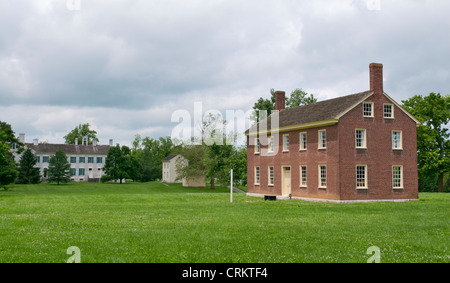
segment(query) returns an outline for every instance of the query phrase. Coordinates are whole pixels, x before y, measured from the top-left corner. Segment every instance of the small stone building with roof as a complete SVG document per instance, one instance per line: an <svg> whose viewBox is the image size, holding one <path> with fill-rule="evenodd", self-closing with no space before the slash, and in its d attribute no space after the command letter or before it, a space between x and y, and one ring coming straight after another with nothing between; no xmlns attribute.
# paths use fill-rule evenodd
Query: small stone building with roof
<svg viewBox="0 0 450 283"><path fill-rule="evenodd" d="M420 122L383 91L383 65L375 63L369 65L370 73L370 90L312 104L285 109L285 93L280 91L276 92L276 112L246 131L247 139L247 159L248 195L257 196L273 195L282 198L295 198L308 200L342 202L363 201L401 201L418 199L417 138L417 126Z"/></svg>

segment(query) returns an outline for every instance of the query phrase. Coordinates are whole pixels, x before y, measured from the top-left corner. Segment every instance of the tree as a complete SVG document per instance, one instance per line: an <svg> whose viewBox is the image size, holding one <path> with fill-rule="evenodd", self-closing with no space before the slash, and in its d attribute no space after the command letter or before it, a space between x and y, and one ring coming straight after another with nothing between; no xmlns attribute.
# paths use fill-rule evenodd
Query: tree
<svg viewBox="0 0 450 283"><path fill-rule="evenodd" d="M286 99L286 108L294 107L304 105L315 103L317 102L317 100L314 96L313 94L309 94L304 91L301 89L294 89L296 90L292 91L290 97Z"/></svg>
<svg viewBox="0 0 450 283"><path fill-rule="evenodd" d="M9 157L9 146L7 145L2 141L0 141L0 188L4 188L6 190L6 186L14 182L17 177L17 168L15 163L13 159Z"/></svg>
<svg viewBox="0 0 450 283"><path fill-rule="evenodd" d="M272 88L270 91L271 95L270 99L259 98L255 103L253 107L253 112L251 115L250 119L255 122L259 122L261 117L262 118L259 112L263 110L267 111L267 116L270 116L275 109L275 100L276 102L275 94L275 90ZM301 89L296 89L291 92L290 97L286 97L286 108L289 108L303 105L310 104L317 102L317 100L313 94L309 94Z"/></svg>
<svg viewBox="0 0 450 283"><path fill-rule="evenodd" d="M17 183L24 184L36 184L40 182L40 169L36 167L34 167L36 164L37 160L35 155L33 154L31 149L26 149L23 153L20 160L19 166Z"/></svg>
<svg viewBox="0 0 450 283"><path fill-rule="evenodd" d="M417 129L418 168L419 174L419 178L424 179L430 179L437 175L438 189L439 192L443 192L444 184L444 174L450 170L450 143L449 138L450 134L448 128L444 127L450 122L450 95L441 96L440 94L431 93L427 96L416 95L408 100L402 101L403 107L418 119L422 123Z"/></svg>
<svg viewBox="0 0 450 283"><path fill-rule="evenodd" d="M239 183L245 185L247 184L247 150L245 146L238 148L233 148L233 153L231 157L232 161L231 161L233 172L233 180L235 183Z"/></svg>
<svg viewBox="0 0 450 283"><path fill-rule="evenodd" d="M70 180L70 168L71 166L65 153L66 152L60 151L62 150L57 150L54 155L50 158L49 162L48 173L48 181L51 182L57 182L57 186L61 183L68 183Z"/></svg>
<svg viewBox="0 0 450 283"><path fill-rule="evenodd" d="M119 147L121 145L116 145L115 147L111 147L108 151L104 168L105 173L109 176L110 179L118 179L121 184L124 179L133 177L132 169L133 171L133 164L131 154L131 150L126 146Z"/></svg>
<svg viewBox="0 0 450 283"><path fill-rule="evenodd" d="M196 145L185 145L179 152L187 162L180 160L177 166L177 173L180 179L183 178L190 179L188 178L196 179L199 177L204 176L210 179L210 189L215 189L215 181L217 180L223 184L227 183L230 179L230 170L236 166L237 156L235 147L226 143L227 140L223 130L226 124L219 116L210 114L208 117L204 117L202 128L199 129L203 136L201 143Z"/></svg>
<svg viewBox="0 0 450 283"><path fill-rule="evenodd" d="M270 116L271 112L276 109L275 108L275 90L272 88L270 91L271 95L270 99L265 99L261 97L255 103L253 107L253 112L251 115L250 119L255 122L259 122L262 117L262 114L260 114L260 111L266 111L267 116Z"/></svg>
<svg viewBox="0 0 450 283"><path fill-rule="evenodd" d="M178 153L185 159L178 159L176 166L177 180L187 179L185 180L195 180L200 177L205 177L206 166L207 166L205 161L208 157L208 147L204 145L193 145L185 144L182 148L178 148Z"/></svg>
<svg viewBox="0 0 450 283"><path fill-rule="evenodd" d="M142 139L140 135L136 135L133 142L132 153L133 158L137 161L140 176L140 180L144 182L151 181L162 178L162 160L170 154L171 154L174 148L173 142L170 137L162 137L155 139L147 137Z"/></svg>
<svg viewBox="0 0 450 283"><path fill-rule="evenodd" d="M64 135L65 143L68 144L75 144L75 139L77 138L78 139L78 143L82 143L83 137L87 136L88 142L88 144L92 144L94 140L98 142L99 141L97 137L97 132L88 128L90 127L89 123L85 123L87 124L80 124L77 126L70 132L65 136Z"/></svg>
<svg viewBox="0 0 450 283"><path fill-rule="evenodd" d="M14 132L9 124L5 122L0 121L0 187L6 188L6 186L12 183L16 180L18 173L16 164L10 151L10 148L14 145L19 154L23 149L23 145L15 136Z"/></svg>

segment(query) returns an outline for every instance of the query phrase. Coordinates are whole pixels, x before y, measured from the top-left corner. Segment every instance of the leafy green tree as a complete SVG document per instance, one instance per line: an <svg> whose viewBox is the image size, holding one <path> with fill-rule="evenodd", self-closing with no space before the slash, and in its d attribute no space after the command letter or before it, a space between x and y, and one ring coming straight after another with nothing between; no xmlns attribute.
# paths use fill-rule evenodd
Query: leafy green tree
<svg viewBox="0 0 450 283"><path fill-rule="evenodd" d="M16 165L14 161L9 155L9 146L2 141L0 141L0 188L4 188L6 191L8 185L12 183L16 180L18 173Z"/></svg>
<svg viewBox="0 0 450 283"><path fill-rule="evenodd" d="M266 111L267 116L271 116L270 115L275 109L275 90L272 88L270 91L271 95L270 99L267 99L260 97L257 102L254 103L253 110L254 110L251 115L250 119L255 122L259 122L260 120L264 118L260 112L261 111Z"/></svg>
<svg viewBox="0 0 450 283"><path fill-rule="evenodd" d="M97 137L97 132L88 128L90 127L89 123L85 123L87 124L80 124L77 126L70 132L65 136L64 135L65 143L68 144L75 144L75 139L77 138L78 139L78 143L81 144L83 139L83 137L87 136L88 140L88 144L92 144L94 140L98 142L99 141Z"/></svg>
<svg viewBox="0 0 450 283"><path fill-rule="evenodd" d="M23 152L19 164L18 176L17 183L24 184L36 184L40 182L40 169L36 167L35 166L37 162L36 156L33 153L31 149L28 149Z"/></svg>
<svg viewBox="0 0 450 283"><path fill-rule="evenodd" d="M191 180L196 179L200 177L204 177L206 169L207 169L206 160L208 157L208 147L205 145L191 145L187 144L182 147L177 149L177 153L178 153L185 159L179 159L176 165L177 179L180 180L184 179Z"/></svg>
<svg viewBox="0 0 450 283"><path fill-rule="evenodd" d="M237 153L237 149L232 145L226 144L227 140L223 134L226 123L227 122L212 114L204 118L202 129L199 129L202 133L203 138L201 143L196 145L185 145L179 151L186 161L180 160L177 166L177 173L179 178L194 179L204 176L210 180L210 189L215 189L215 181L217 180L222 184L228 184L230 177L230 169L236 170L233 175L238 177L233 181L240 181L242 177L242 163L237 161L242 161L242 157ZM246 167L246 153L245 155L245 169Z"/></svg>
<svg viewBox="0 0 450 283"><path fill-rule="evenodd" d="M61 183L68 183L70 180L70 168L71 166L65 153L66 152L60 151L62 150L57 150L54 155L50 157L48 171L48 181L51 182L56 182L58 186Z"/></svg>
<svg viewBox="0 0 450 283"><path fill-rule="evenodd" d="M304 91L301 89L295 89L295 90L291 92L290 97L286 99L286 108L294 107L304 105L315 103L317 102L317 100L314 96L313 94L309 94Z"/></svg>
<svg viewBox="0 0 450 283"><path fill-rule="evenodd" d="M233 180L235 183L239 183L243 185L247 185L247 150L245 146L243 147L237 148L233 148L233 153L231 157L232 161L231 160L233 172Z"/></svg>
<svg viewBox="0 0 450 283"><path fill-rule="evenodd" d="M131 171L132 171L133 167L131 155L131 150L126 146L119 147L121 145L116 145L115 147L111 147L108 151L104 168L105 173L112 179L118 179L121 184L123 179L130 178L134 175Z"/></svg>
<svg viewBox="0 0 450 283"><path fill-rule="evenodd" d="M210 189L215 189L215 178L224 183L229 179L229 173L233 165L232 163L233 151L233 145L227 145L224 143L220 145L215 143L209 146L208 145L207 157L209 157L205 160L206 170L206 176L210 178Z"/></svg>
<svg viewBox="0 0 450 283"><path fill-rule="evenodd" d="M162 137L155 139L147 137L142 139L140 135L136 135L133 142L132 151L132 155L137 161L139 165L138 168L140 176L140 180L144 182L156 180L162 178L162 159L170 155L175 147L170 137Z"/></svg>
<svg viewBox="0 0 450 283"><path fill-rule="evenodd" d="M18 173L16 164L10 151L10 148L14 145L19 154L23 149L23 145L15 136L14 132L9 124L5 122L0 121L0 188L2 187L6 189L8 185L12 183L16 180Z"/></svg>
<svg viewBox="0 0 450 283"><path fill-rule="evenodd" d="M438 189L439 192L443 192L444 186L444 176L450 169L450 152L449 129L445 127L450 121L450 95L441 96L440 93L431 93L427 96L416 95L408 100L403 101L403 107L418 119L422 124L418 127L417 132L418 164L419 178L424 179L431 179L437 175Z"/></svg>
<svg viewBox="0 0 450 283"><path fill-rule="evenodd" d="M250 117L250 121L259 122L261 118L265 118L260 115L260 111L264 110L267 111L267 116L270 116L275 109L275 100L276 102L275 94L275 90L272 88L270 91L270 99L259 98L257 102L254 103L253 110L254 110ZM289 108L309 104L317 102L317 100L313 94L309 94L301 89L296 89L291 92L290 97L286 97L286 108Z"/></svg>

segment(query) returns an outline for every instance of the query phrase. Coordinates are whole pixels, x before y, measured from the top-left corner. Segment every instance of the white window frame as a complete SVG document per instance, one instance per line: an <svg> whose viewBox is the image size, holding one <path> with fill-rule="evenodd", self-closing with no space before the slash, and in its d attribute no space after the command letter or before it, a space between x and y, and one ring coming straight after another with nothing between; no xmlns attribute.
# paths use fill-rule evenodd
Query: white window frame
<svg viewBox="0 0 450 283"><path fill-rule="evenodd" d="M289 134L284 134L283 137L283 152L288 152L289 150ZM286 136L287 138L287 144L286 141Z"/></svg>
<svg viewBox="0 0 450 283"><path fill-rule="evenodd" d="M300 187L307 187L307 165L300 165ZM305 168L305 174L303 174L303 168Z"/></svg>
<svg viewBox="0 0 450 283"><path fill-rule="evenodd" d="M307 149L307 132L301 132L299 135L299 145L300 149L298 150L302 151L306 151ZM304 136L304 140L303 138Z"/></svg>
<svg viewBox="0 0 450 283"><path fill-rule="evenodd" d="M358 164L355 169L356 181L356 189L368 189L368 174L367 165ZM362 167L363 169L364 167L364 184L362 185L360 184L358 176L358 169Z"/></svg>
<svg viewBox="0 0 450 283"><path fill-rule="evenodd" d="M254 177L255 175L255 180L254 184L256 185L260 185L260 166L255 166L255 173Z"/></svg>
<svg viewBox="0 0 450 283"><path fill-rule="evenodd" d="M326 149L326 131L325 129L323 130L318 130L318 149ZM322 139L322 134L320 133L324 133L325 135L324 139ZM325 146L321 145L324 143L321 141L324 141Z"/></svg>
<svg viewBox="0 0 450 283"><path fill-rule="evenodd" d="M322 189L326 189L327 187L327 166L323 164L319 164L321 165L318 165L318 187ZM322 179L322 168L325 168L325 185L323 184Z"/></svg>
<svg viewBox="0 0 450 283"><path fill-rule="evenodd" d="M268 185L270 186L274 186L274 166L268 166Z"/></svg>
<svg viewBox="0 0 450 283"><path fill-rule="evenodd" d="M392 144L392 149L395 150L402 150L403 148L402 131L400 130L392 130L391 136ZM394 133L400 133L400 138L398 142L398 144L396 147L396 139L394 139Z"/></svg>
<svg viewBox="0 0 450 283"><path fill-rule="evenodd" d="M253 153L258 154L260 153L260 140L259 138L255 138L255 152Z"/></svg>
<svg viewBox="0 0 450 283"><path fill-rule="evenodd" d="M355 130L355 147L359 149L366 149L367 147L367 133L366 129L358 128L356 129ZM358 131L362 131L363 133L363 137L362 144L360 145L358 145Z"/></svg>
<svg viewBox="0 0 450 283"><path fill-rule="evenodd" d="M392 185L393 189L404 189L403 178L403 166L401 165L393 165L392 168ZM396 183L395 168L400 168L400 177L399 175L400 186L395 186Z"/></svg>
<svg viewBox="0 0 450 283"><path fill-rule="evenodd" d="M374 103L372 102L364 102L363 105L363 117L368 117L373 118L374 116ZM371 111L370 115L366 115L365 105L371 105Z"/></svg>
<svg viewBox="0 0 450 283"><path fill-rule="evenodd" d="M383 117L386 119L393 119L394 117L394 106L393 104L385 103L387 104L383 104ZM386 116L385 106L390 106L391 108L390 116Z"/></svg>

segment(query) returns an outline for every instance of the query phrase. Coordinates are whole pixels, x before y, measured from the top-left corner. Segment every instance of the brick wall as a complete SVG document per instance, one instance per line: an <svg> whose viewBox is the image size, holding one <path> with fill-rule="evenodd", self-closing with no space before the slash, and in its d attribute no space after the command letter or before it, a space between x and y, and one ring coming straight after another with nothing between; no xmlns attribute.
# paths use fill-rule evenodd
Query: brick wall
<svg viewBox="0 0 450 283"><path fill-rule="evenodd" d="M417 154L417 134L415 122L397 107L393 105L394 113L394 119L387 119L383 117L383 111L384 104L393 104L390 100L383 95L375 95L365 100L374 104L374 118L363 118L363 103L357 106L341 118L339 124L339 144L341 176L340 180L341 194L340 199L345 200L392 199L418 199ZM356 190L356 164L367 165L368 183L368 189ZM392 165L403 165L403 189L393 189L392 182ZM356 149L355 142L355 128L366 129L367 149ZM392 130L402 130L403 150L392 150Z"/></svg>
<svg viewBox="0 0 450 283"><path fill-rule="evenodd" d="M339 199L339 190L338 186L339 178L339 169L338 164L339 160L338 149L338 129L337 125L329 126L299 130L278 134L278 153L274 155L267 154L267 140L262 135L260 138L261 147L260 154L254 154L255 148L249 141L255 138L254 136L248 138L247 143L247 160L248 192L251 193L277 195L282 195L282 166L291 166L291 196L312 198ZM327 165L327 189L319 188L319 165ZM300 165L307 165L307 187L300 187ZM318 149L318 130L326 130L326 149ZM307 150L300 151L300 132L307 132ZM274 166L274 186L268 186L268 166ZM283 152L283 134L289 134L289 152ZM260 166L260 185L254 185L255 166Z"/></svg>

